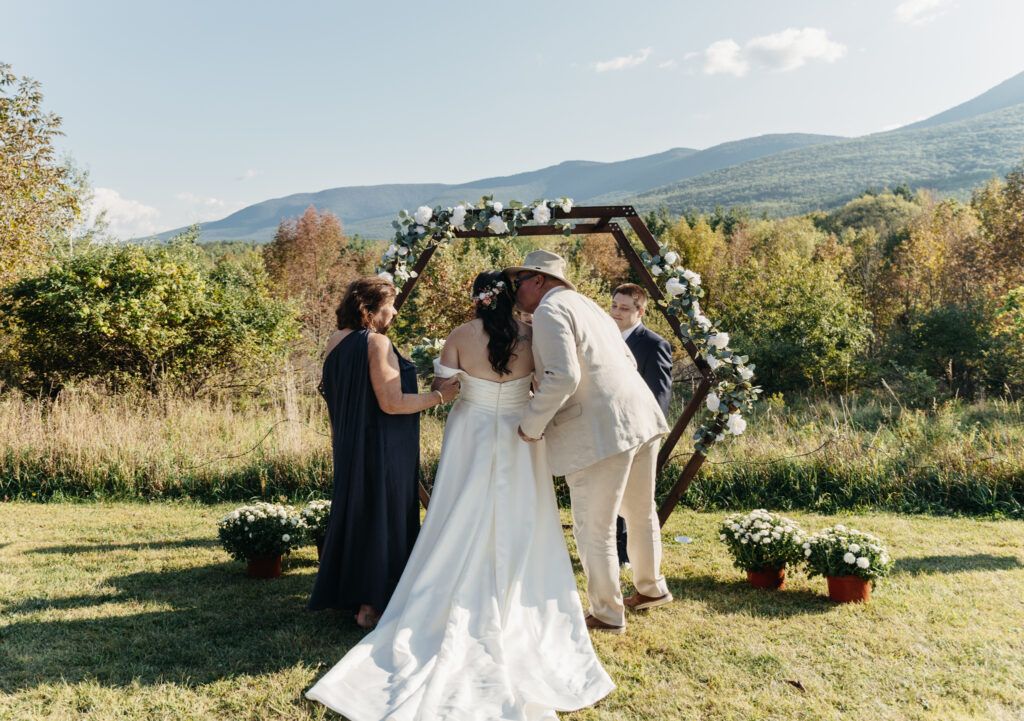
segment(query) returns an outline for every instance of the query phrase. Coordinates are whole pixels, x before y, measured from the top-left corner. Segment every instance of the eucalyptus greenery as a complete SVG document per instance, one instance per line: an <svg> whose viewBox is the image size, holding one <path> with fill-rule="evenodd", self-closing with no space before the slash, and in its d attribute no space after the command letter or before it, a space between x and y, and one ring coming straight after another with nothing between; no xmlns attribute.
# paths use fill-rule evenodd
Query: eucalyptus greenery
<svg viewBox="0 0 1024 721"><path fill-rule="evenodd" d="M745 355L740 355L729 348L730 334L719 329L702 311L699 301L705 294L701 284L701 276L679 264L679 255L661 243L659 254L652 255L646 252L641 256L655 281L662 284L667 300L658 303L666 312L679 318L682 336L693 343L714 372L716 383L706 399L707 408L715 415L700 426L693 437L696 451L706 455L708 448L728 435L741 435L747 426L742 413L750 409L761 393L761 388L752 383L754 366Z"/></svg>
<svg viewBox="0 0 1024 721"><path fill-rule="evenodd" d="M445 339L422 337L421 343L412 347L410 353L411 358L416 367L418 375L425 379L432 377L434 372L434 360L439 358L445 343Z"/></svg>
<svg viewBox="0 0 1024 721"><path fill-rule="evenodd" d="M573 199L564 197L556 201L536 200L529 204L513 200L505 204L494 200L492 196L485 196L474 206L464 202L455 207L421 206L412 214L403 209L392 223L396 231L392 242L382 257L376 273L393 281L397 287L402 287L407 280L413 277L415 272L409 269L425 249L453 240L456 230L473 230L490 233L495 236L514 237L523 226L531 222L540 225L551 225L551 211L557 207L568 213L573 208ZM552 224L568 237L571 233L571 224L559 220Z"/></svg>

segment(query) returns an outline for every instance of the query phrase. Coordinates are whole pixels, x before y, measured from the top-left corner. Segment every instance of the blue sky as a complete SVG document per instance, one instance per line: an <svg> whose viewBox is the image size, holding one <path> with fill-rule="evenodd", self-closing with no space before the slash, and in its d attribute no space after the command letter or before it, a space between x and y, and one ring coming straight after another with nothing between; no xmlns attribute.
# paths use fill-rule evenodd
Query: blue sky
<svg viewBox="0 0 1024 721"><path fill-rule="evenodd" d="M222 0L155 2L0 0L0 60L43 83L46 108L64 117L63 149L90 172L98 203L108 208L113 232L125 236L156 232L197 221L218 219L246 205L273 197L340 186L409 182L457 182L530 170L574 159L614 161L682 146L699 148L770 132L810 132L854 136L907 124L958 104L1024 70L1024 2L1017 0L773 0L586 2L527 2L499 6L476 2L229 2Z"/></svg>

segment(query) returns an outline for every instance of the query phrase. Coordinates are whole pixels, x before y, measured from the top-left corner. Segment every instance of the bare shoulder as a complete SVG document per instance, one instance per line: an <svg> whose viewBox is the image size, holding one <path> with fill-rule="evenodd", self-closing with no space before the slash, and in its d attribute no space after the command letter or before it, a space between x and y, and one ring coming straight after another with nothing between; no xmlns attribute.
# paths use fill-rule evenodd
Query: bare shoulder
<svg viewBox="0 0 1024 721"><path fill-rule="evenodd" d="M368 344L368 352L371 356L380 357L390 353L392 344L389 338L385 335L376 332L368 334L367 340Z"/></svg>

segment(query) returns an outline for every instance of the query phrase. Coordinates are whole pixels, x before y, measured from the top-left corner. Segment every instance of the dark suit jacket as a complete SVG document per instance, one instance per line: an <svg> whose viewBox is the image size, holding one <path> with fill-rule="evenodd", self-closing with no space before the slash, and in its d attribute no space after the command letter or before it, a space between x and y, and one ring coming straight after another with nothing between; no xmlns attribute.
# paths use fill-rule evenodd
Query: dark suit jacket
<svg viewBox="0 0 1024 721"><path fill-rule="evenodd" d="M667 416L671 398L671 385L672 353L670 344L660 336L649 329L641 323L626 339L626 343L636 359L639 372L651 390L663 412Z"/></svg>

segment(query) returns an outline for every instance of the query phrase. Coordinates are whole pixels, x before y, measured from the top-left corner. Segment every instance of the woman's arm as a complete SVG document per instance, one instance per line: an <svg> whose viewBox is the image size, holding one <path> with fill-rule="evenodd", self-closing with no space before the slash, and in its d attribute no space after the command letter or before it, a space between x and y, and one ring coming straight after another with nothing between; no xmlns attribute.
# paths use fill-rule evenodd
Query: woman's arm
<svg viewBox="0 0 1024 721"><path fill-rule="evenodd" d="M426 393L403 393L401 387L400 370L397 357L392 351L390 342L385 335L373 333L368 336L368 353L370 380L381 410L388 414L408 414L415 413L440 404L449 402L457 396L459 387L458 380L454 378L444 382L437 390Z"/></svg>
<svg viewBox="0 0 1024 721"><path fill-rule="evenodd" d="M459 369L458 342L458 328L450 333L444 344L440 358L441 364L450 368ZM432 390L440 390L447 379L435 377L431 385Z"/></svg>

